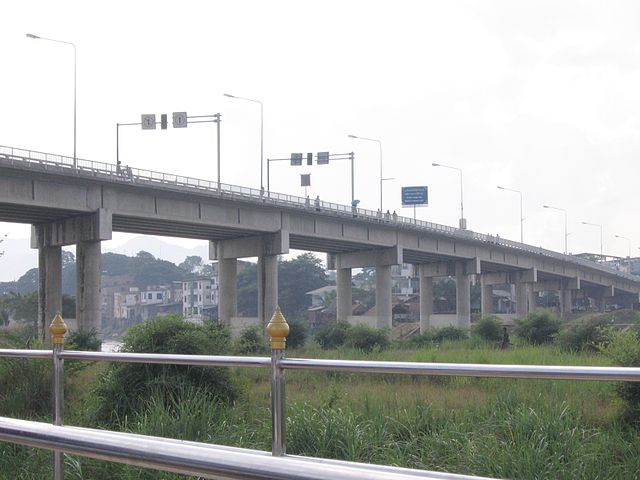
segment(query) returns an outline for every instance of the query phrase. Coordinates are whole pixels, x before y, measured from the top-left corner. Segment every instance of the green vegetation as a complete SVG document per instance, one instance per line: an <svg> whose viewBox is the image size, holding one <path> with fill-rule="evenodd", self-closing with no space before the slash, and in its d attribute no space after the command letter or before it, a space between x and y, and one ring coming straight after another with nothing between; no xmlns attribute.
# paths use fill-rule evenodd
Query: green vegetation
<svg viewBox="0 0 640 480"><path fill-rule="evenodd" d="M473 324L471 330L473 335L488 342L497 342L501 340L503 335L501 321L495 316L487 315L481 317L478 321Z"/></svg>
<svg viewBox="0 0 640 480"><path fill-rule="evenodd" d="M561 322L553 313L543 310L536 310L531 312L523 319L516 320L514 332L519 337L531 344L539 345L553 342L560 329Z"/></svg>
<svg viewBox="0 0 640 480"><path fill-rule="evenodd" d="M290 453L502 478L534 479L549 478L635 479L640 468L640 429L628 420L633 405L640 405L640 390L628 388L639 384L490 378L373 375L302 371L287 371L287 449ZM68 370L66 423L266 450L270 447L269 375L268 369L172 369L136 364L89 364L84 370ZM538 345L516 336L510 349L498 350L494 342L480 342L455 328L433 330L412 341L387 343L385 349L373 341L371 328L335 324L287 355L306 358L339 358L425 362L568 365L640 365L640 340L634 332L613 333L603 351L591 348L567 349L559 343ZM256 328L232 343L227 332L216 327L192 325L175 318L147 322L131 330L124 347L128 351L199 353L232 353L242 341L245 346L264 338ZM50 452L0 443L0 478L37 479L50 476ZM68 479L114 478L175 480L186 477L67 455L66 466ZM35 405L26 405L26 388L19 392L15 378L2 397L3 414L48 421L48 398ZM47 372L27 376L27 383L37 384L40 377L45 378L38 390L48 393L50 377ZM1 363L0 382L10 382L20 368ZM18 334L3 338L5 343L25 344L23 338ZM96 416L111 409L111 416Z"/></svg>

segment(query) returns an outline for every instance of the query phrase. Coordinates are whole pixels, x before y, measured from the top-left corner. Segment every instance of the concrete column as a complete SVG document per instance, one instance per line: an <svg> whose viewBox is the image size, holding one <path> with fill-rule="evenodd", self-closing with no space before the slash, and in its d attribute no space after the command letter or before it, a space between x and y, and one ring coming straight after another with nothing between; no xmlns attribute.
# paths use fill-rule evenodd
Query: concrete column
<svg viewBox="0 0 640 480"><path fill-rule="evenodd" d="M219 286L218 305L218 320L225 325L230 325L232 318L237 316L237 259L221 259L218 263L218 282Z"/></svg>
<svg viewBox="0 0 640 480"><path fill-rule="evenodd" d="M392 292L391 269L390 265L376 266L376 290L375 295L376 301L377 323L377 328L392 328Z"/></svg>
<svg viewBox="0 0 640 480"><path fill-rule="evenodd" d="M572 290L564 288L559 291L560 308L561 316L562 318L566 318L572 311Z"/></svg>
<svg viewBox="0 0 640 480"><path fill-rule="evenodd" d="M48 343L50 339L49 325L57 312L62 311L62 272L61 247L43 247L39 248L39 267L38 304L37 335Z"/></svg>
<svg viewBox="0 0 640 480"><path fill-rule="evenodd" d="M481 289L481 311L482 315L489 315L493 313L493 286L486 283L485 275L481 275L480 279Z"/></svg>
<svg viewBox="0 0 640 480"><path fill-rule="evenodd" d="M347 321L352 312L352 268L336 268L337 304L337 310L336 315L337 321Z"/></svg>
<svg viewBox="0 0 640 480"><path fill-rule="evenodd" d="M466 329L470 327L470 312L471 308L470 301L470 276L465 273L465 266L463 262L457 262L455 266L456 292L456 309L458 321L458 327L461 328Z"/></svg>
<svg viewBox="0 0 640 480"><path fill-rule="evenodd" d="M258 258L258 317L262 323L267 324L273 315L278 304L278 255L265 255Z"/></svg>
<svg viewBox="0 0 640 480"><path fill-rule="evenodd" d="M534 311L537 307L537 301L538 295L534 288L533 283L525 283L525 289L527 300L527 312Z"/></svg>
<svg viewBox="0 0 640 480"><path fill-rule="evenodd" d="M101 243L98 241L81 241L76 244L76 317L78 330L89 331L93 329L100 333L102 327L101 322Z"/></svg>
<svg viewBox="0 0 640 480"><path fill-rule="evenodd" d="M430 317L433 313L433 277L425 277L421 273L419 277L420 287L420 334L425 333L430 327Z"/></svg>
<svg viewBox="0 0 640 480"><path fill-rule="evenodd" d="M526 284L522 282L515 283L516 308L516 317L522 318L526 316L528 312L527 305L527 295Z"/></svg>

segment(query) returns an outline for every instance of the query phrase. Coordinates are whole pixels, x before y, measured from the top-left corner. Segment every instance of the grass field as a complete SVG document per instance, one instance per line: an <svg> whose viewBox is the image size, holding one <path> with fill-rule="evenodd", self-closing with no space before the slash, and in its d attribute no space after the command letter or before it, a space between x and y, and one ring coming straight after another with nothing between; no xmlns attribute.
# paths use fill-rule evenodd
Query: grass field
<svg viewBox="0 0 640 480"><path fill-rule="evenodd" d="M343 373L287 371L287 451L291 453L502 478L535 479L623 479L640 478L640 434L620 420L621 406L611 383L543 380L371 375ZM234 377L243 386L241 396L229 407L217 404L204 394L194 391L183 402L165 406L152 397L144 410L132 418L121 419L120 430L267 450L270 446L269 370L234 369ZM288 353L289 357L330 358L467 363L573 365L609 365L607 358L599 354L574 354L563 352L552 346L516 346L504 351L476 342L447 342L422 349L394 349L366 354L356 350L344 349L324 351L312 343L309 347ZM7 444L0 444L0 477L10 479L41 479L50 476L49 453ZM65 479L170 479L185 477L68 456ZM67 401L66 424L86 425L91 383L105 368L105 364L94 364L74 375Z"/></svg>

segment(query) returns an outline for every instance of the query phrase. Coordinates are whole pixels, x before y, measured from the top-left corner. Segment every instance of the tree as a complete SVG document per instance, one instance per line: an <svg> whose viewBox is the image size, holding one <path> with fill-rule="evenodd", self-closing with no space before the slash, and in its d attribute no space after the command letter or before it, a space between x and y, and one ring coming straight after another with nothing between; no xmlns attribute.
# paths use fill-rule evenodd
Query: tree
<svg viewBox="0 0 640 480"><path fill-rule="evenodd" d="M198 275L202 273L203 263L203 259L199 256L187 256L183 262L178 265L178 268L182 269L187 275L198 274Z"/></svg>
<svg viewBox="0 0 640 480"><path fill-rule="evenodd" d="M278 295L280 307L285 315L294 318L306 312L309 302L309 297L305 294L309 291L328 285L325 270L320 259L311 253L304 253L293 259L288 261L280 261L278 267L278 276L279 290Z"/></svg>
<svg viewBox="0 0 640 480"><path fill-rule="evenodd" d="M244 268L238 269L237 280L237 309L239 315L252 316L257 316L257 264L247 262L242 264Z"/></svg>

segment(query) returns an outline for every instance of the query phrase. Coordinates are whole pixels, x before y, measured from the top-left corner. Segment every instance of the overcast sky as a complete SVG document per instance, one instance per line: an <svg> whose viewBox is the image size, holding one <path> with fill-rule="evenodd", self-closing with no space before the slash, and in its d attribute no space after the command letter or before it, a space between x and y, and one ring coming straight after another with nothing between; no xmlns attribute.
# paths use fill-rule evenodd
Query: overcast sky
<svg viewBox="0 0 640 480"><path fill-rule="evenodd" d="M464 207L469 229L519 240L519 195L495 188L500 185L524 192L524 242L559 251L564 250L564 220L561 212L542 209L543 203L567 209L569 215L569 252L600 252L599 228L580 224L584 221L603 225L605 254L627 256L628 244L614 235L629 237L633 256L640 254L640 231L638 227L640 135L640 1L316 1L134 1L84 2L27 0L0 3L0 144L68 155L73 154L73 52L70 46L26 38L26 32L77 44L77 152L81 158L115 163L115 123L138 122L141 114L187 111L189 115L222 114L222 182L260 187L259 105L223 97L225 92L264 101L264 158L283 158L294 152L356 152L355 190L362 207L375 210L379 204L379 156L377 144L348 138L348 133L382 140L384 176L396 179L384 182L383 208L411 217L414 211L401 207L400 188L409 185L429 185L429 207L418 209L418 218L455 226L460 215L458 172L430 166L433 161L458 167L464 171ZM215 124L197 124L181 130L142 131L137 127L122 127L120 139L121 161L133 166L215 180ZM311 173L310 196L347 204L351 198L348 161L326 166L292 167L284 163L272 164L271 190L303 196L299 174ZM29 227L0 223L0 228L12 238L28 238ZM120 233L110 244L129 238Z"/></svg>

